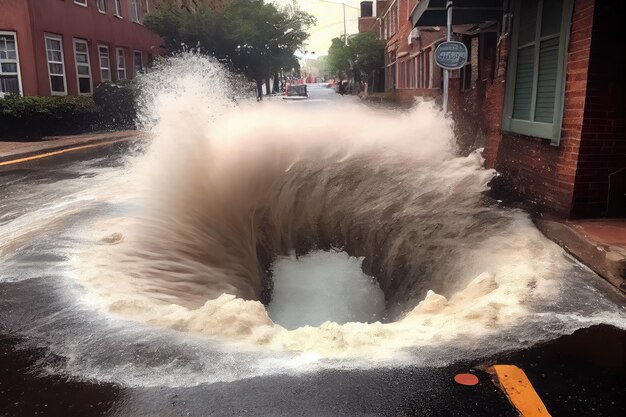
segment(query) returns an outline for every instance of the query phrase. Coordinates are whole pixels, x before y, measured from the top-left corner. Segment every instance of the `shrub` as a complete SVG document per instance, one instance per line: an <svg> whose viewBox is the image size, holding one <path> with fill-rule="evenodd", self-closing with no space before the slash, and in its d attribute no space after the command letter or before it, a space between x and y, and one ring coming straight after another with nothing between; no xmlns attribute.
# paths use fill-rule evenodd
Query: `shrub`
<svg viewBox="0 0 626 417"><path fill-rule="evenodd" d="M20 139L37 138L42 136L79 133L91 130L98 117L96 106L92 98L81 96L43 97L25 97L14 95L7 95L0 99L0 137L7 139Z"/></svg>
<svg viewBox="0 0 626 417"><path fill-rule="evenodd" d="M124 80L113 82L105 82L98 85L95 90L93 95L93 99L100 113L100 122L102 128L129 128L134 127L137 112L136 103L138 93L137 82L129 80Z"/></svg>

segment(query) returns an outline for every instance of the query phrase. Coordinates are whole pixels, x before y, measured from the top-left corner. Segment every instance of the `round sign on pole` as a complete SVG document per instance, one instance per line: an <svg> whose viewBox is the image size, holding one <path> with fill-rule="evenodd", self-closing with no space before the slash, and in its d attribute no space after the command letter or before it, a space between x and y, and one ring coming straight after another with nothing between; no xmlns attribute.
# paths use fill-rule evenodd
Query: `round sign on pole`
<svg viewBox="0 0 626 417"><path fill-rule="evenodd" d="M435 61L439 67L449 70L455 70L461 68L466 64L468 56L468 52L466 47L463 43L455 41L447 41L439 44L435 51Z"/></svg>

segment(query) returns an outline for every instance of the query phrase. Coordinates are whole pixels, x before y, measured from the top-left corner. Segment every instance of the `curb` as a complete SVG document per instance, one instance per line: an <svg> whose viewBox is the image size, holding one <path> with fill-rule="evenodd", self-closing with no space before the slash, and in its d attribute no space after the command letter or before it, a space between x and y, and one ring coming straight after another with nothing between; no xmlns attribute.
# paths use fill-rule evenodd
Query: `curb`
<svg viewBox="0 0 626 417"><path fill-rule="evenodd" d="M32 157L42 154L60 151L82 146L93 145L103 142L114 141L118 142L132 139L140 136L141 132L131 134L116 136L108 136L99 138L87 139L87 140L70 144L53 146L35 151L22 152L0 157L0 163L8 162L14 160Z"/></svg>
<svg viewBox="0 0 626 417"><path fill-rule="evenodd" d="M568 225L560 222L540 219L534 221L538 229L547 237L562 247L569 253L579 260L605 279L619 290L622 294L626 294L626 249L622 247L600 244L587 238Z"/></svg>

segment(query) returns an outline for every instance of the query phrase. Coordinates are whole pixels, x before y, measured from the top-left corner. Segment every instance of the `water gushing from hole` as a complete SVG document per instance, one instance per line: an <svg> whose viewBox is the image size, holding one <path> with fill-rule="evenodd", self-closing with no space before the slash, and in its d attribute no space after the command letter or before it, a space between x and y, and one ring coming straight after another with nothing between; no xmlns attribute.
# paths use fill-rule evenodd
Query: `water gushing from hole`
<svg viewBox="0 0 626 417"><path fill-rule="evenodd" d="M279 257L272 265L273 288L271 301L268 306L269 316L274 322L290 330L307 325L318 326L328 321L340 324L351 322L373 323L384 319L385 309L384 294L373 277L365 275L361 269L362 259L351 257L344 252L331 251L333 252L315 251L297 259L294 255L287 257Z"/></svg>
<svg viewBox="0 0 626 417"><path fill-rule="evenodd" d="M174 58L146 78L146 124L153 138L148 153L132 170L141 203L136 214L98 226L101 237L124 229L124 241L117 245L99 245L84 253L77 263L79 277L106 301L110 312L160 326L207 335L261 349L315 352L332 358L359 355L388 356L411 347L448 341L465 336L480 337L518 324L537 304L558 294L557 278L572 268L558 247L542 237L523 212L501 210L483 194L494 172L483 169L480 153L456 157L451 121L427 102L404 114L379 112L349 102L327 107L304 109L277 103L233 105L224 70L210 60L190 55ZM289 330L272 321L264 306L272 300L272 262L294 251L299 255L335 247L363 260L362 272L375 277L385 296L388 323L326 323ZM342 123L332 123L340 113Z"/></svg>
<svg viewBox="0 0 626 417"><path fill-rule="evenodd" d="M230 87L231 79L219 65L208 59L188 54L170 59L145 78L142 120L149 136L144 152L129 156L126 165L88 171L89 175L60 181L54 189L41 185L7 195L11 215L0 222L0 280L26 280L21 293L6 292L11 307L0 311L1 322L37 345L46 345L55 356L69 358L63 372L135 385L191 384L326 367L367 367L410 363L430 366L526 346L599 322L624 327L624 309L616 305L604 283L540 234L523 211L503 209L484 194L495 172L484 169L480 153L456 155L451 121L427 103L402 114L376 111L345 100L314 108L278 103L246 103ZM296 328L267 312L280 297L281 285L299 274L277 268L293 253L303 261L308 255L337 249L361 261L358 277L374 277L385 298L385 321L367 315ZM22 301L24 294L36 294L38 319L22 320L36 311ZM28 195L49 196L52 189L58 197L24 206ZM331 304L354 313L342 297ZM335 268L323 259L315 268ZM32 256L51 252L53 257Z"/></svg>

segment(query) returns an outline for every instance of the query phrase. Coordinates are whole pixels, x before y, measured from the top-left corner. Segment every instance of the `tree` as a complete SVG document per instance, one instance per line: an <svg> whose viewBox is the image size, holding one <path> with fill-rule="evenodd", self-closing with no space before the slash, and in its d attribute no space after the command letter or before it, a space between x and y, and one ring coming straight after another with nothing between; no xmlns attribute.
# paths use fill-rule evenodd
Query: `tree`
<svg viewBox="0 0 626 417"><path fill-rule="evenodd" d="M357 82L367 81L371 85L373 80L374 70L384 67L384 54L385 42L378 39L374 32L365 32L349 37L346 45L343 39L337 38L333 39L329 49L327 67L329 72L341 80L348 78L352 78Z"/></svg>
<svg viewBox="0 0 626 417"><path fill-rule="evenodd" d="M165 39L163 47L172 53L191 48L212 55L235 71L243 74L251 80L255 80L259 97L262 97L262 85L265 80L269 84L269 78L284 70L288 71L295 67L294 53L301 48L308 37L308 28L315 23L315 18L292 5L279 10L272 4L267 4L260 0L234 0L227 3L222 10L216 11L206 7L200 7L192 12L163 3L144 20L145 25Z"/></svg>
<svg viewBox="0 0 626 417"><path fill-rule="evenodd" d="M374 70L384 67L384 56L385 42L378 39L375 33L367 31L354 36L348 39L348 48L350 51L350 57L353 64L355 76L355 81L367 81L371 86L373 82Z"/></svg>
<svg viewBox="0 0 626 417"><path fill-rule="evenodd" d="M350 68L350 52L344 41L339 38L335 38L331 40L331 45L328 52L327 64L328 70L332 75L342 80L345 78Z"/></svg>

